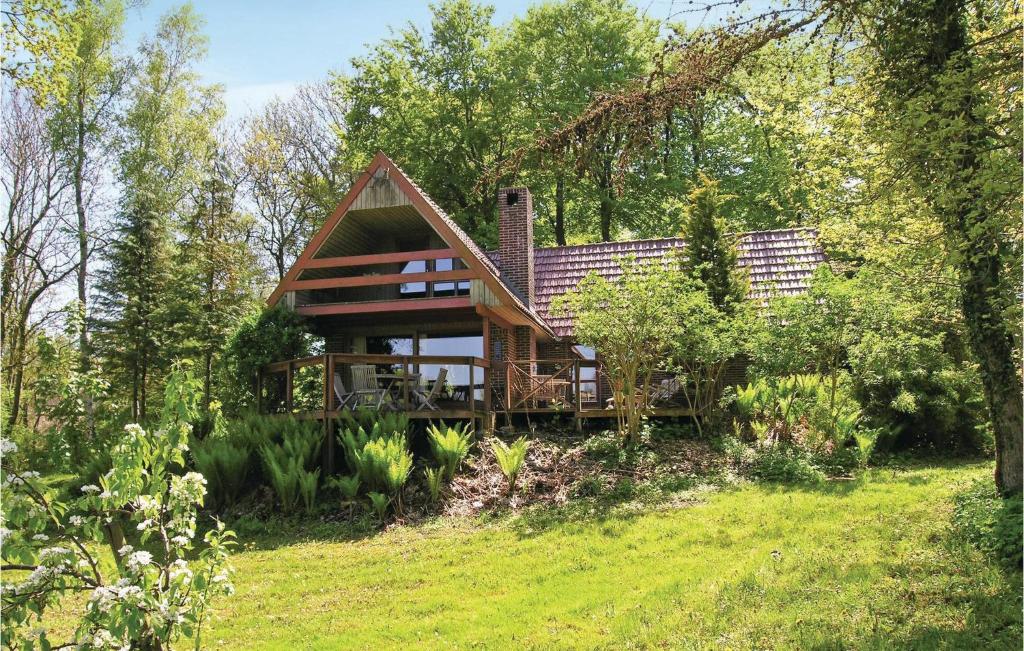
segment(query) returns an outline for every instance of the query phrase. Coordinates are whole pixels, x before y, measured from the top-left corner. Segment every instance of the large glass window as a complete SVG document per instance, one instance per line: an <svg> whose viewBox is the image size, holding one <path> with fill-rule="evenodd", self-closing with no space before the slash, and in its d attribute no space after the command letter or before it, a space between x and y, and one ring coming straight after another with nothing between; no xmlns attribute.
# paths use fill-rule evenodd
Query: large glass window
<svg viewBox="0 0 1024 651"><path fill-rule="evenodd" d="M422 334L419 341L419 355L468 356L483 357L483 335L465 335L447 336ZM447 370L446 383L450 392L456 396L467 396L469 390L473 390L477 400L483 399L483 369L474 369L473 387L469 387L469 365L444 364L421 364L419 370L424 381L432 381L438 376L438 372L443 365Z"/></svg>

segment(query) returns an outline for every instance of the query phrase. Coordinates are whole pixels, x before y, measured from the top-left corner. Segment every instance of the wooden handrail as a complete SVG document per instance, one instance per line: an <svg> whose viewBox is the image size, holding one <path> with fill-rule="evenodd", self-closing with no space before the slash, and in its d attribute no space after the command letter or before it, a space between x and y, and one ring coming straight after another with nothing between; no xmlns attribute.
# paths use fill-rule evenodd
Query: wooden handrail
<svg viewBox="0 0 1024 651"><path fill-rule="evenodd" d="M490 368L491 364L490 360L473 356L412 355L359 354L353 353L330 353L328 354L275 362L265 365L261 370L264 374L286 372L289 368L296 369L311 366L323 365L327 356L336 364L401 364L406 360L411 364L444 364Z"/></svg>

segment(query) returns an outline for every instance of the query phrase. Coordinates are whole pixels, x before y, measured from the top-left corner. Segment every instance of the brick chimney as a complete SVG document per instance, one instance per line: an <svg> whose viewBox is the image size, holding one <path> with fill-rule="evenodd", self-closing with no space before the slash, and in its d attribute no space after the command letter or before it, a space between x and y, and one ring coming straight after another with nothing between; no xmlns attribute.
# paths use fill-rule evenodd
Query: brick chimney
<svg viewBox="0 0 1024 651"><path fill-rule="evenodd" d="M534 272L533 219L532 197L527 187L501 188L498 192L499 216L499 244L500 268L503 278L519 291L528 305L533 307L535 294Z"/></svg>

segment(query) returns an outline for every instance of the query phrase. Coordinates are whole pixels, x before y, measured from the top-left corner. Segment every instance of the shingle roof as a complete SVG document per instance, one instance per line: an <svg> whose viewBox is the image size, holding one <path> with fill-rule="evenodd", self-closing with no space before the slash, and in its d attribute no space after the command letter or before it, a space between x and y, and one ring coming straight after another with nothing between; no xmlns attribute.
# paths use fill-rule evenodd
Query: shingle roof
<svg viewBox="0 0 1024 651"><path fill-rule="evenodd" d="M640 261L662 257L686 244L680 237L659 239L603 243L535 249L535 309L550 325L558 336L572 336L573 330L571 318L550 315L550 309L553 298L573 289L592 269L611 281L619 275L619 268L616 259L625 256L634 256ZM741 234L737 243L739 265L748 268L751 285L749 294L750 298L763 298L773 295L791 295L801 293L807 289L809 279L815 268L826 259L816 240L817 234L813 229L795 228ZM495 253L488 254L497 262Z"/></svg>

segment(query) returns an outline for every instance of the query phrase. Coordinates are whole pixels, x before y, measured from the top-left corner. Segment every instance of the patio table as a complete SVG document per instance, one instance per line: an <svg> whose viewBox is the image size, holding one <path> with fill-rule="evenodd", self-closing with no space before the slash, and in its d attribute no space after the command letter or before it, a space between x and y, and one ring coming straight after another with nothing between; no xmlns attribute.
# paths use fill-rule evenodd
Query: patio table
<svg viewBox="0 0 1024 651"><path fill-rule="evenodd" d="M384 390L385 395L391 396L394 389L397 394L391 401L391 407L398 408L405 395L405 384L411 384L409 394L411 398L412 394L412 388L419 385L421 377L421 373L377 373L378 380L386 383Z"/></svg>

